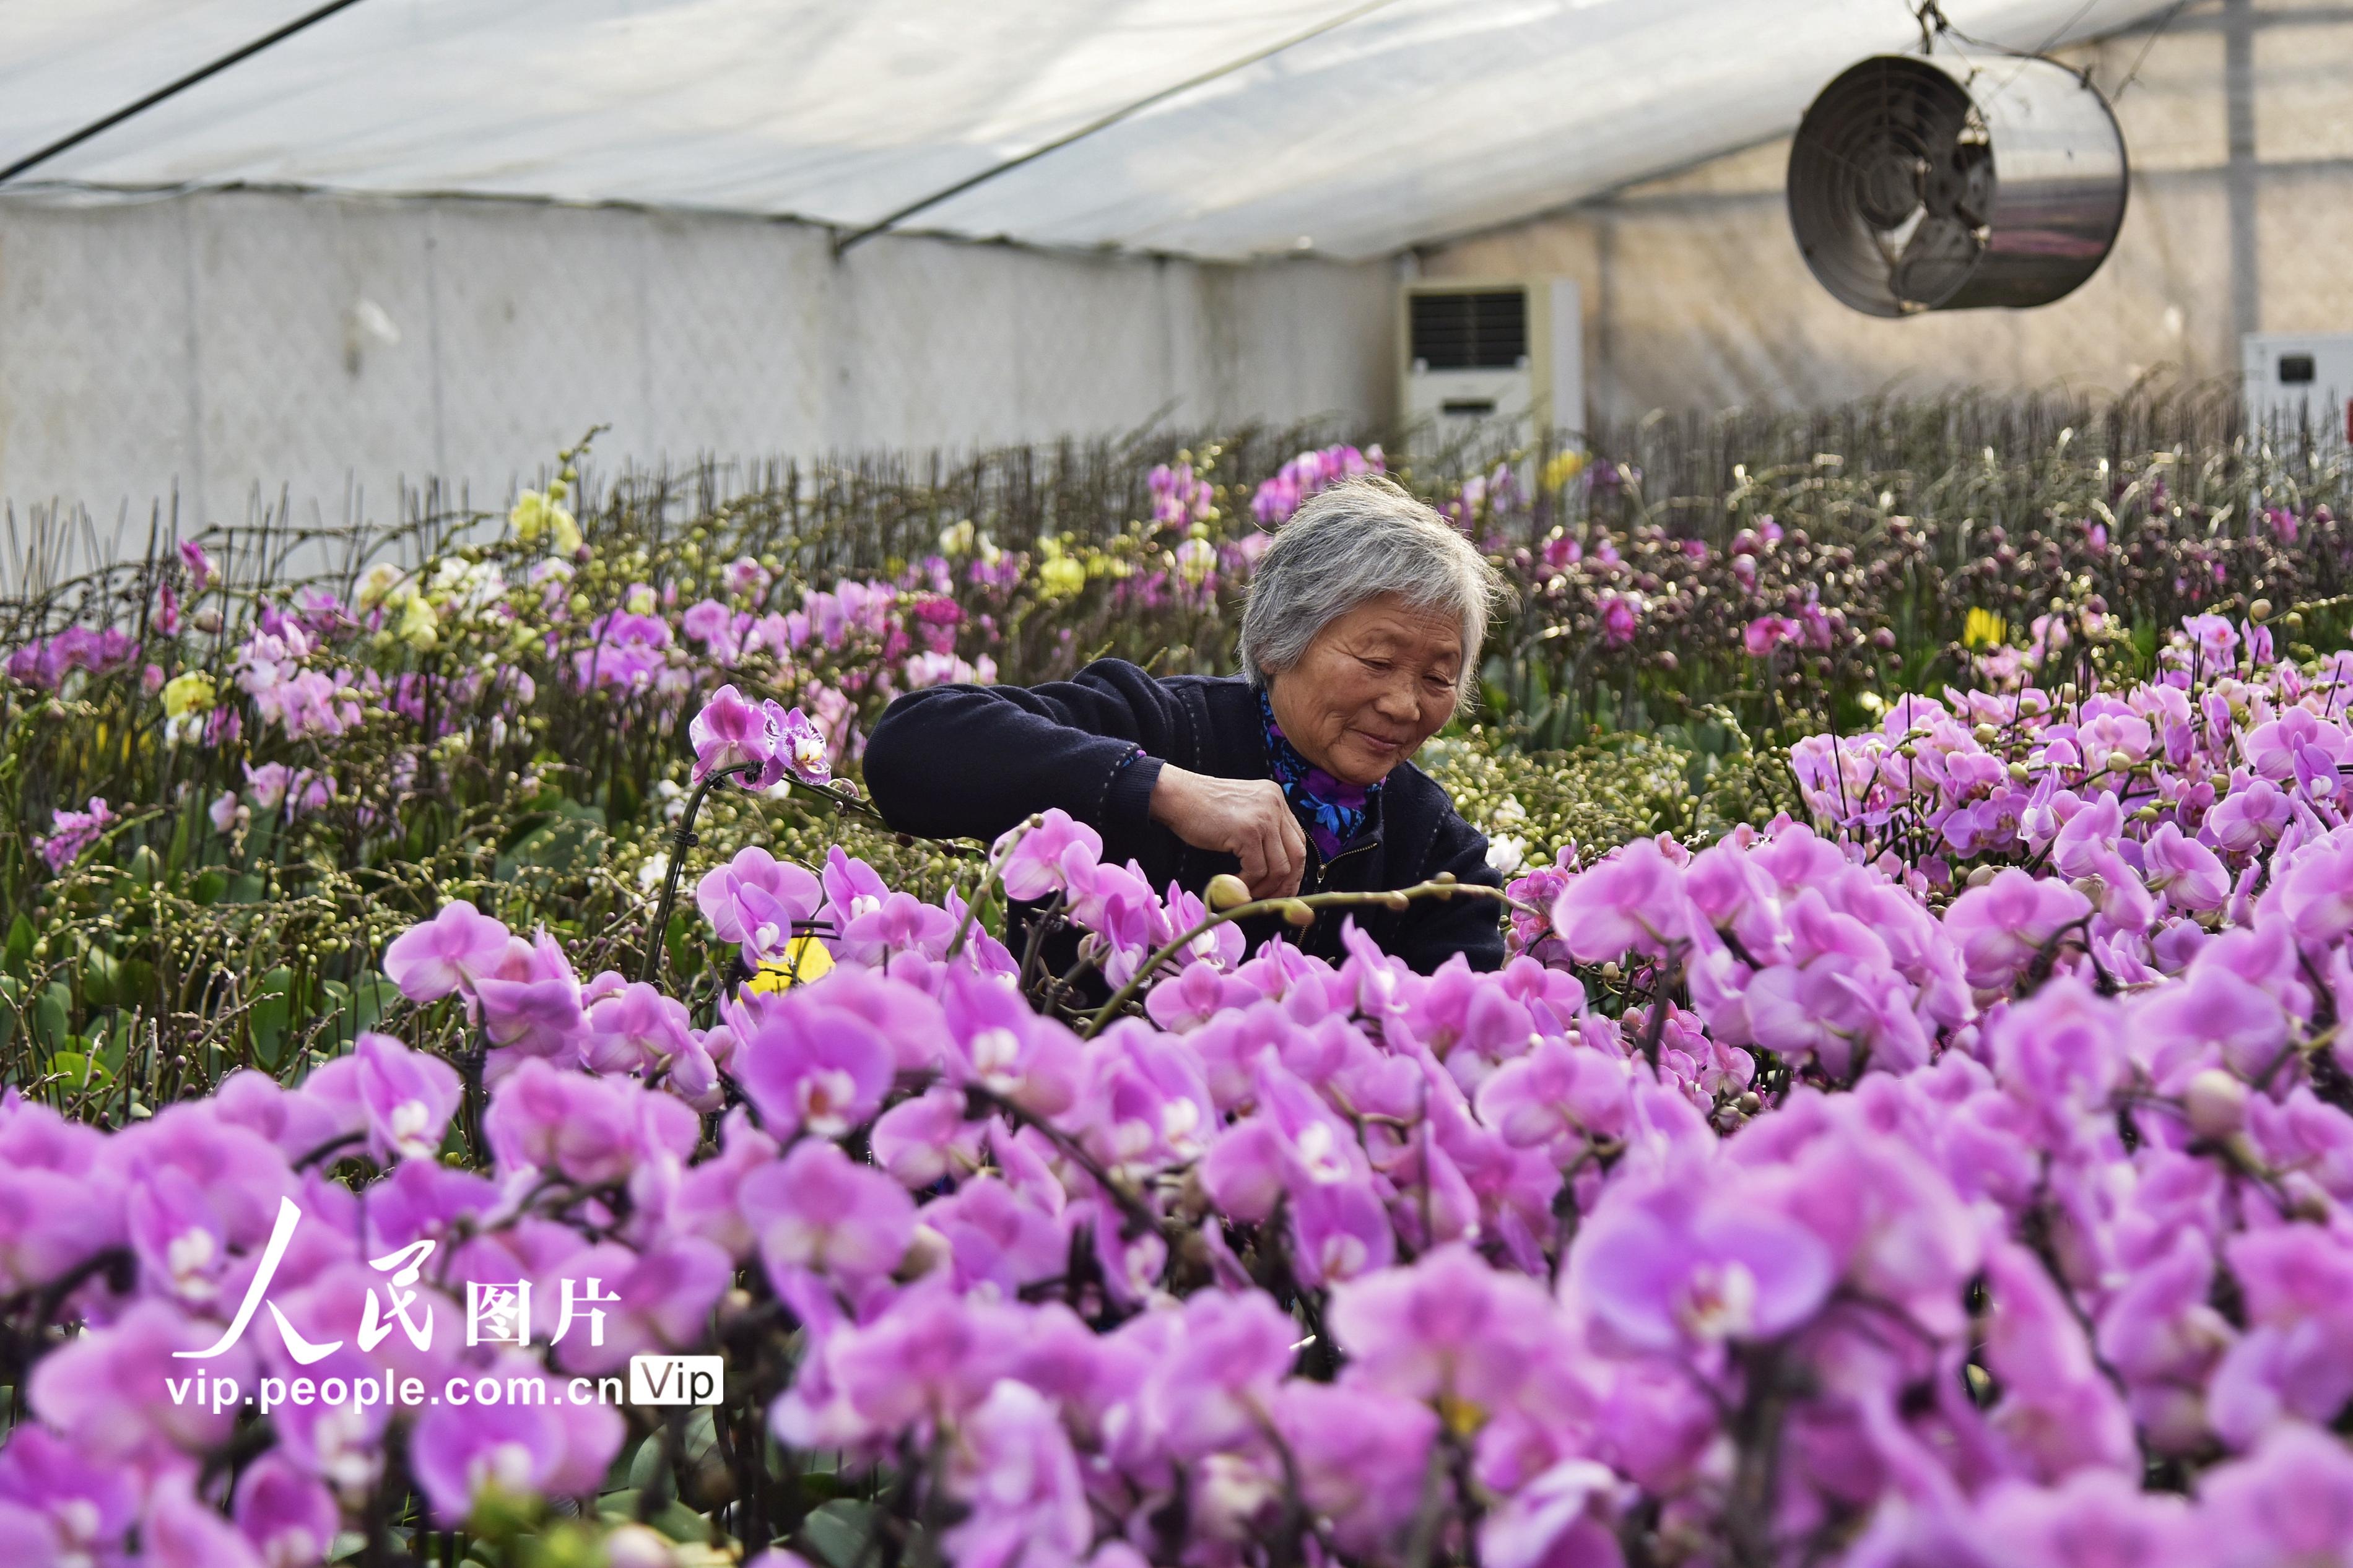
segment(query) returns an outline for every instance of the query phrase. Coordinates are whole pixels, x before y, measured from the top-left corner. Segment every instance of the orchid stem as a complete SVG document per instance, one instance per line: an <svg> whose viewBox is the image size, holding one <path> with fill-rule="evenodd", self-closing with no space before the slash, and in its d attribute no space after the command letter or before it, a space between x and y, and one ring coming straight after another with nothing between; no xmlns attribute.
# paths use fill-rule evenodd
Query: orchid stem
<svg viewBox="0 0 2353 1568"><path fill-rule="evenodd" d="M1001 856L992 854L981 882L967 903L946 950L945 957L952 960L962 951L980 909L993 889L998 885L1005 867L1028 834L1042 825L1042 818L1034 815L1015 828Z"/></svg>
<svg viewBox="0 0 2353 1568"><path fill-rule="evenodd" d="M1006 1117L1011 1122L1034 1128L1064 1157L1078 1166L1109 1196L1129 1224L1131 1235L1155 1234L1169 1236L1162 1219L1127 1183L1118 1178L1092 1155L1079 1141L1041 1116L1030 1112L1006 1095L979 1083L966 1082L961 1086L969 1107L976 1103Z"/></svg>
<svg viewBox="0 0 2353 1568"><path fill-rule="evenodd" d="M658 976L666 942L667 925L675 903L677 890L688 854L698 842L693 826L705 796L714 785L732 775L756 771L762 764L754 761L713 770L691 793L672 841L662 889L657 907L639 977L640 983L651 984Z"/></svg>

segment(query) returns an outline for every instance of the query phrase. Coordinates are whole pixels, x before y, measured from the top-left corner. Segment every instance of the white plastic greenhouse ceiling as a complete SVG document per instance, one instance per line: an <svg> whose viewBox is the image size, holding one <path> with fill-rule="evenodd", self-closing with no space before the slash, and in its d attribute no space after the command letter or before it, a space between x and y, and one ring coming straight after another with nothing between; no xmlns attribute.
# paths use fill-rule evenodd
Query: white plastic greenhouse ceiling
<svg viewBox="0 0 2353 1568"><path fill-rule="evenodd" d="M1580 430L1670 410L1825 406L1889 392L2130 384L2168 364L2195 378L2233 374L2250 335L2353 321L2353 284L2334 261L2353 240L2353 10L2312 0L0 0L0 507L92 518L97 537L141 535L157 504L234 522L281 508L324 524L406 508L427 479L491 500L596 425L600 464L943 451L1150 430L1396 429L1416 418L1407 302L1419 290L1506 286L1543 299L1555 424ZM2043 51L2112 104L2132 166L2122 228L2095 277L2054 306L1875 319L1841 305L1807 271L1783 193L1788 136L1822 87L1859 60L1923 48L2000 84Z"/></svg>
<svg viewBox="0 0 2353 1568"><path fill-rule="evenodd" d="M1353 260L1498 224L1787 132L1820 83L1859 54L1917 46L1920 27L1902 0L365 0L44 166L34 177L123 188L261 183L376 193L459 193L682 206L799 217L854 231L1131 108L1125 117L909 217L911 227L1058 246L1117 247L1232 260L1302 250ZM308 10L296 0L14 0L0 8L0 139L33 148ZM1953 23L1992 46L2051 49L2167 9L2170 0L1952 0Z"/></svg>

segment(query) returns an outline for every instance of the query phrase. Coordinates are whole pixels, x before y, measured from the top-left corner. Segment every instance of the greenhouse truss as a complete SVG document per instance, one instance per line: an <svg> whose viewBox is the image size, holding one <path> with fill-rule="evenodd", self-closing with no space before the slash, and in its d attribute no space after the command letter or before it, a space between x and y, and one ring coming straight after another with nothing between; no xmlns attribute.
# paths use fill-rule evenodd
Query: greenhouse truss
<svg viewBox="0 0 2353 1568"><path fill-rule="evenodd" d="M1905 0L359 0L28 171L15 186L150 190L244 184L389 194L457 194L727 210L815 220L849 240L880 226L1039 244L1243 259L1301 252L1357 259L1512 221L1787 132L1820 85L1861 54L1920 47L1922 29ZM0 10L0 165L34 152L307 15L302 0L18 0ZM2164 0L1952 0L1947 47L2006 69L2005 49L2047 49L2132 25L2168 9Z"/></svg>

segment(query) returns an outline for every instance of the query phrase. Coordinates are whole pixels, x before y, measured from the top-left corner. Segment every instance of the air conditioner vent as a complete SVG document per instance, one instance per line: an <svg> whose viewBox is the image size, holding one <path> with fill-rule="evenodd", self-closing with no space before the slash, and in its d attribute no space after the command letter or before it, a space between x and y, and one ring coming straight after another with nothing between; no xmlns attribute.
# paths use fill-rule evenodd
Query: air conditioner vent
<svg viewBox="0 0 2353 1568"><path fill-rule="evenodd" d="M1582 431L1585 416L1582 380L1582 317L1577 283L1563 277L1520 279L1504 276L1407 280L1400 289L1392 341L1398 361L1399 413L1409 426L1429 422L1451 439L1467 427L1493 421L1525 422L1532 431Z"/></svg>
<svg viewBox="0 0 2353 1568"><path fill-rule="evenodd" d="M1525 290L1515 289L1472 292L1417 292L1410 297L1410 357L1433 370L1513 369L1528 355L1528 314Z"/></svg>

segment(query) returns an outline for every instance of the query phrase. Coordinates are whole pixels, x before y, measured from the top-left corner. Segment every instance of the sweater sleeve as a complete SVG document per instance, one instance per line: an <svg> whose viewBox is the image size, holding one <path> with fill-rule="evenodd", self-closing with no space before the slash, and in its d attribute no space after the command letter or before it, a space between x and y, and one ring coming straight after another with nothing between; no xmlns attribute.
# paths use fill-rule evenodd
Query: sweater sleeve
<svg viewBox="0 0 2353 1568"><path fill-rule="evenodd" d="M1088 666L1071 679L1030 687L943 685L902 695L891 704L868 737L863 774L875 805L894 829L925 836L993 838L1032 813L1058 807L1104 833L1108 845L1134 843L1150 828L1149 802L1176 724L1176 700L1158 681L1131 663L1104 658ZM1145 755L1129 762L1139 746Z"/></svg>
<svg viewBox="0 0 2353 1568"><path fill-rule="evenodd" d="M1463 954L1472 970L1492 971L1502 968L1505 952L1501 917L1504 909L1495 900L1477 896L1416 901L1400 919L1392 950L1418 973L1430 973L1456 952ZM1442 818L1418 880L1451 871L1459 882L1502 888L1504 879L1485 862L1489 841L1463 818L1450 809Z"/></svg>

